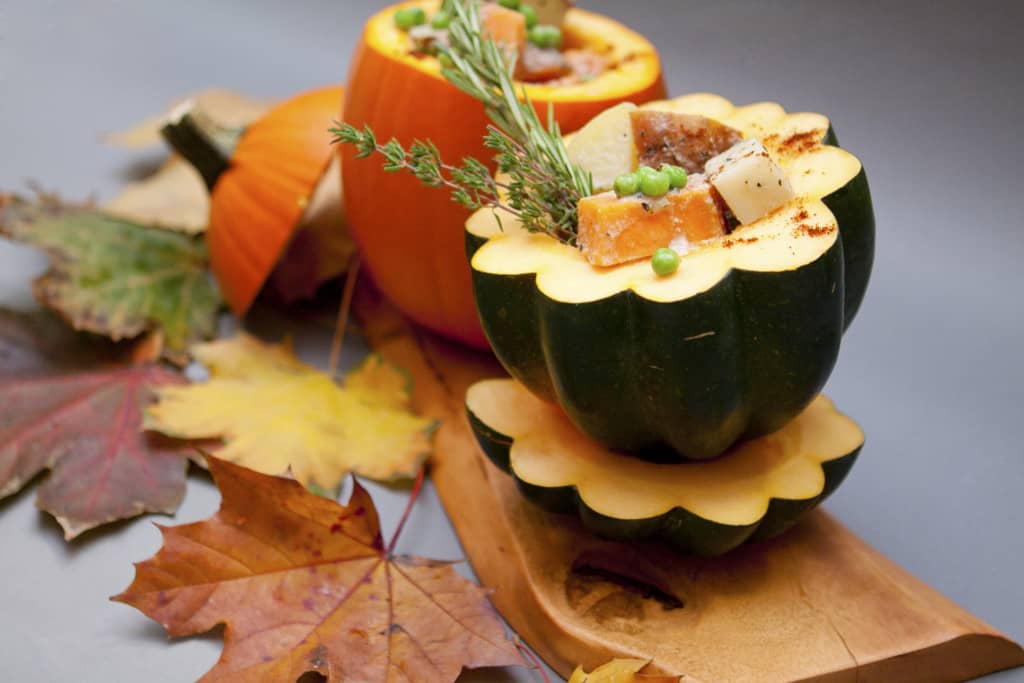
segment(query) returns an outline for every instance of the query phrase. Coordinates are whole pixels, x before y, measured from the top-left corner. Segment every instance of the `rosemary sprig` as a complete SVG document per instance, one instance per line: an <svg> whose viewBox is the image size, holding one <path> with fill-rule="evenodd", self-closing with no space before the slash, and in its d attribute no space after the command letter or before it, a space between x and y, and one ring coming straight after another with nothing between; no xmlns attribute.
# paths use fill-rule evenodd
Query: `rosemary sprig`
<svg viewBox="0 0 1024 683"><path fill-rule="evenodd" d="M509 178L506 184L492 180L485 164L467 157L459 167L445 164L433 143L416 140L407 150L394 138L382 146L368 126L363 131L346 124L332 130L336 142L355 145L361 158L377 153L384 155L384 169L390 171L407 170L428 186L450 188L454 201L471 209L486 207L503 209L517 216L527 230L547 233L566 243L574 244L578 221L577 206L579 200L592 193L591 176L570 161L557 123L549 106L547 127L542 124L524 89L521 100L517 97L513 79L516 57L491 40L484 38L478 5L474 0L450 0L448 5L453 14L449 32L450 47L447 52L451 64L441 72L453 85L483 104L494 125L489 126L484 137L485 146L495 151L497 170Z"/></svg>

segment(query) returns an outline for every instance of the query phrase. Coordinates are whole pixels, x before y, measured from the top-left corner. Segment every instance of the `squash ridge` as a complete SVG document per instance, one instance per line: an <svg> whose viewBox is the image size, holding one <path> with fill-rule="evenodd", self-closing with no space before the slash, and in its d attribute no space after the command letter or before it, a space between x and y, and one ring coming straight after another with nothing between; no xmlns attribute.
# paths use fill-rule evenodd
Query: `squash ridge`
<svg viewBox="0 0 1024 683"><path fill-rule="evenodd" d="M598 450L597 465L592 466L596 445L572 430L554 408L540 403L512 380L487 380L471 387L467 395L467 417L482 449L495 465L512 475L526 498L553 512L577 514L585 527L602 536L619 540L660 539L680 551L705 555L721 554L746 542L769 539L791 527L800 517L823 502L845 479L861 450L864 434L826 398L818 397L796 422L779 433L748 444L717 463L646 465L631 457ZM745 500L749 510L738 516L719 516L735 502ZM687 504L707 495L722 496L716 503ZM643 499L644 514L629 513L634 500ZM510 419L501 415L505 410L517 412Z"/></svg>

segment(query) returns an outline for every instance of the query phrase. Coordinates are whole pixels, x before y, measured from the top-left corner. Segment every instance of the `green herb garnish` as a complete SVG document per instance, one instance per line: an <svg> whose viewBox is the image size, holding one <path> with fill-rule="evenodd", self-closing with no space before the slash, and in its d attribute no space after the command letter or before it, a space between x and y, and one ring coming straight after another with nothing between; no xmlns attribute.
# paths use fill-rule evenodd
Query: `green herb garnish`
<svg viewBox="0 0 1024 683"><path fill-rule="evenodd" d="M449 32L450 45L442 72L446 79L462 91L481 102L493 123L484 136L485 147L494 150L499 173L507 175L508 182L495 182L485 165L476 159L464 159L462 167L445 164L433 142L417 140L407 149L395 138L381 145L369 127L360 130L347 124L331 129L336 142L356 145L360 159L377 153L384 156L384 168L389 171L408 171L428 186L450 188L454 201L472 210L487 207L506 210L518 218L526 230L546 233L568 244L575 244L578 220L577 205L581 198L592 194L591 176L570 161L553 110L549 104L547 127L542 123L525 91L521 90L522 102L517 96L513 78L517 56L483 36L478 6L471 0L452 0L445 5L452 17Z"/></svg>

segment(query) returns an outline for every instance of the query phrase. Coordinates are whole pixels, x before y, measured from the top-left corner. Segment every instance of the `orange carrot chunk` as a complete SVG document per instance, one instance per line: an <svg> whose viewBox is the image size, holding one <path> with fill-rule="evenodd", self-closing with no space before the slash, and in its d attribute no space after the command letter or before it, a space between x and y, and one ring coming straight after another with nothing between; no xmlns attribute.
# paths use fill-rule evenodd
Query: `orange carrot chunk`
<svg viewBox="0 0 1024 683"><path fill-rule="evenodd" d="M520 12L506 8L497 4L483 4L480 9L480 14L483 37L490 39L509 50L514 50L517 54L522 55L527 44L527 29L525 15Z"/></svg>
<svg viewBox="0 0 1024 683"><path fill-rule="evenodd" d="M694 244L726 235L726 225L723 214L711 188L701 176L691 176L685 188L673 191L660 200L641 196L617 197L613 191L581 199L578 206L579 217L577 243L586 260L594 266L612 266L639 259L650 258L659 248L681 244Z"/></svg>

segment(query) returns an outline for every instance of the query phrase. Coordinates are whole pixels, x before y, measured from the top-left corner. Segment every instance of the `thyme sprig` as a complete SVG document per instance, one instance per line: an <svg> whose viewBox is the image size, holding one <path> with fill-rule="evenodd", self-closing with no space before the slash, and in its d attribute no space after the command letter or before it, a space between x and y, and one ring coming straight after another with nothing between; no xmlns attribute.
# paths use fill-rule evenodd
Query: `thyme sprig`
<svg viewBox="0 0 1024 683"><path fill-rule="evenodd" d="M335 142L355 145L358 159L380 154L384 158L383 167L386 172L408 171L425 185L431 187L445 187L451 190L454 201L472 210L487 207L496 209L501 207L501 191L507 191L509 186L494 179L486 166L476 159L467 157L460 168L443 162L440 152L432 142L415 140L407 151L397 139L393 138L385 144L380 144L370 125L360 130L349 124L343 124L330 130L335 136ZM519 218L520 212L503 207Z"/></svg>
<svg viewBox="0 0 1024 683"><path fill-rule="evenodd" d="M332 129L336 142L356 145L359 158L381 153L386 171L409 171L425 185L450 188L454 201L470 209L484 208L503 209L516 216L527 230L547 233L565 243L574 244L578 222L577 205L580 199L592 193L591 176L570 161L557 123L549 105L547 127L542 123L524 89L517 98L513 77L517 57L484 36L478 6L474 0L449 0L453 18L449 31L449 65L441 72L455 87L481 102L492 121L484 137L485 146L494 151L499 177L507 177L507 182L492 179L486 166L477 159L465 158L461 167L445 164L433 142L416 140L407 151L396 138L380 145L370 126L360 130L348 124Z"/></svg>

